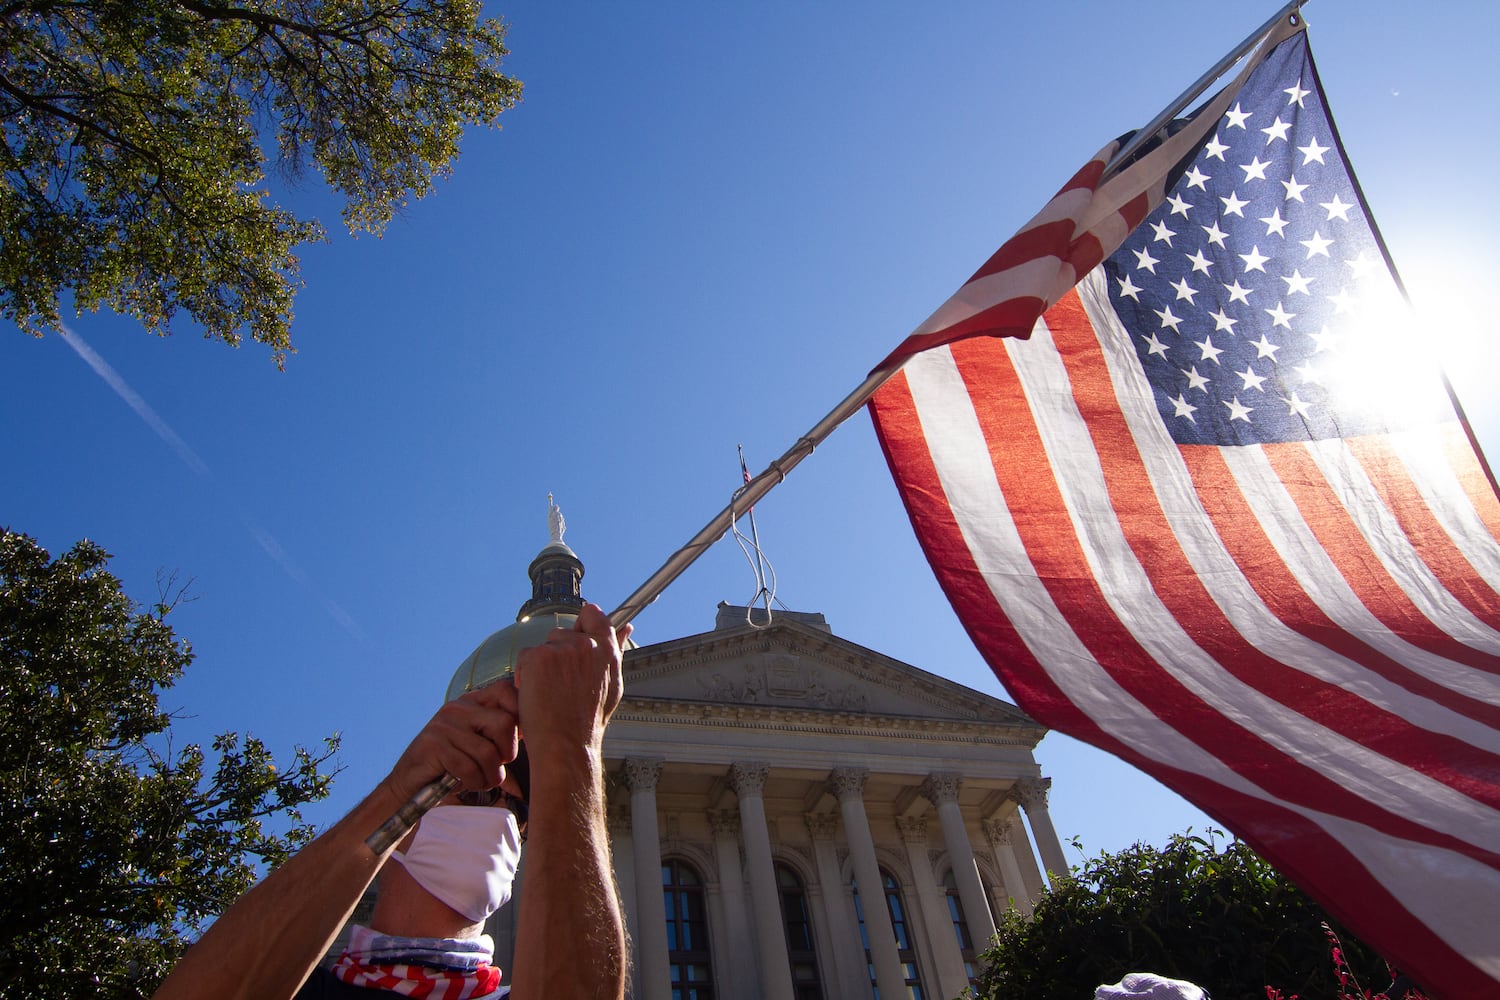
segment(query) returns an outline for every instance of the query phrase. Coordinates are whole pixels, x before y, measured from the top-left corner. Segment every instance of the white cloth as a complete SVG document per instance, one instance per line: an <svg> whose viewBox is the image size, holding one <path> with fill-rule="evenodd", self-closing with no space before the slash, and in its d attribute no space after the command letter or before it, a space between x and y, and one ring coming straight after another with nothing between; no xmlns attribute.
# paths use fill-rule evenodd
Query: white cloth
<svg viewBox="0 0 1500 1000"><path fill-rule="evenodd" d="M1095 1000L1209 1000L1209 994L1202 988L1186 981L1171 979L1149 973L1130 973L1125 976L1119 984L1101 985L1096 989Z"/></svg>
<svg viewBox="0 0 1500 1000"><path fill-rule="evenodd" d="M507 808L453 805L434 807L422 817L409 850L391 855L427 892L472 921L480 923L509 900L520 853L520 837L516 819Z"/></svg>
<svg viewBox="0 0 1500 1000"><path fill-rule="evenodd" d="M363 965L419 964L431 968L470 972L493 962L494 941L487 933L471 938L416 938L385 934L360 924L352 923L348 927L348 936L344 953Z"/></svg>

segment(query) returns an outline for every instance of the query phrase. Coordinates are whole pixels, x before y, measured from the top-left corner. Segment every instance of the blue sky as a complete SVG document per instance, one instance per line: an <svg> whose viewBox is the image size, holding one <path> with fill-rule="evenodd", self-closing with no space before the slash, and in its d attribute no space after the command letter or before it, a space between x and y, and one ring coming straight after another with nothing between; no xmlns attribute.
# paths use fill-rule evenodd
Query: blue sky
<svg viewBox="0 0 1500 1000"><path fill-rule="evenodd" d="M338 729L345 772L310 819L331 823L379 777L438 702L454 667L529 596L525 567L547 540L546 495L554 493L568 520L567 540L588 565L584 592L610 609L720 509L738 484L737 443L757 471L821 417L1108 139L1148 119L1274 10L1182 2L1098 3L561 4L519 0L491 8L511 23L509 69L526 83L525 99L495 130L469 133L453 176L403 213L380 239L342 234L307 250L286 372L255 344L232 350L185 328L162 340L115 316L90 314L69 323L80 344L0 332L0 422L6 444L0 520L58 552L82 536L102 543L134 597L154 600L158 573L177 573L193 596L171 618L199 659L165 701L179 713L178 745L228 729L262 736L281 757ZM1411 337L1412 351L1441 351L1482 443L1500 455L1494 326L1500 211L1492 183L1500 93L1488 68L1500 5L1464 0L1417 12L1411 5L1315 0L1306 9L1314 55L1355 171L1425 322ZM824 612L837 634L994 695L1004 694L967 640L923 561L863 412L841 428L757 508L761 539L789 608ZM1126 766L1054 733L1039 748L1059 832L1093 853L1207 824L1200 812ZM719 600L743 603L756 592L743 555L726 538L636 620L645 644L709 629ZM311 183L275 196L337 228L337 208Z"/></svg>

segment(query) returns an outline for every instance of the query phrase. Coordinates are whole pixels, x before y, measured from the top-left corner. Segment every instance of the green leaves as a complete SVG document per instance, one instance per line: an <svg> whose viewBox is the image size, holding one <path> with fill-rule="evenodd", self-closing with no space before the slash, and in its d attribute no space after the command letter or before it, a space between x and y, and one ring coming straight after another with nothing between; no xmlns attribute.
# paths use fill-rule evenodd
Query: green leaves
<svg viewBox="0 0 1500 1000"><path fill-rule="evenodd" d="M5 997L148 997L193 934L250 886L262 870L279 864L313 835L298 807L326 797L333 774L321 771L338 749L336 736L315 752L298 747L289 767L278 767L267 747L254 737L225 732L213 740L211 757L196 745L163 752L172 719L157 702L192 660L191 650L164 621L176 598L165 594L150 612L140 612L106 568L108 555L94 543L82 541L55 560L27 536L0 530L0 779L0 872L7 890L0 894L0 979Z"/></svg>
<svg viewBox="0 0 1500 1000"><path fill-rule="evenodd" d="M1327 914L1238 840L1219 847L1214 831L1206 837L1175 835L1164 849L1140 844L1112 855L1102 854L1055 882L1028 921L1012 910L1002 919L994 947L983 955L987 964L977 996L992 998L1089 997L1100 984L1119 982L1126 973L1147 971L1200 984L1218 1000L1264 1000L1267 985L1307 997L1334 996L1336 989L1322 929ZM1378 980L1385 967L1373 954L1345 934L1351 960L1369 980Z"/></svg>
<svg viewBox="0 0 1500 1000"><path fill-rule="evenodd" d="M434 177L449 173L467 125L490 125L520 98L520 83L500 73L505 28L469 0L249 0L245 3L87 0L76 4L17 3L3 7L0 24L0 313L35 335L58 327L66 298L79 310L109 306L164 334L182 310L210 336L238 345L243 331L270 347L279 365L290 348L291 305L299 284L297 247L326 235L318 221L298 218L274 204L264 187L267 150L274 150L281 174L295 179L311 164L344 199L343 220L350 231L379 233L402 205L429 192Z"/></svg>

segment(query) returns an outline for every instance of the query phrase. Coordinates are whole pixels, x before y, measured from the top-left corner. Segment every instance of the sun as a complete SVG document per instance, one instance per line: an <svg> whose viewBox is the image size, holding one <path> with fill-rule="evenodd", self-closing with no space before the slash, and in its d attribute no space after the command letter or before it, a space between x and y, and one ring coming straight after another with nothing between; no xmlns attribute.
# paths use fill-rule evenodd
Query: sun
<svg viewBox="0 0 1500 1000"><path fill-rule="evenodd" d="M1341 292L1333 316L1312 337L1317 346L1303 375L1325 387L1334 411L1362 426L1392 429L1417 426L1452 417L1452 409L1442 375L1446 354L1437 345L1448 321L1417 310L1383 268L1369 266L1345 293Z"/></svg>
<svg viewBox="0 0 1500 1000"><path fill-rule="evenodd" d="M1452 382L1465 407L1484 404L1497 395L1497 375L1500 371L1500 285L1485 261L1459 245L1419 246L1415 255L1405 251L1397 264L1407 289L1413 311L1425 335L1424 343Z"/></svg>

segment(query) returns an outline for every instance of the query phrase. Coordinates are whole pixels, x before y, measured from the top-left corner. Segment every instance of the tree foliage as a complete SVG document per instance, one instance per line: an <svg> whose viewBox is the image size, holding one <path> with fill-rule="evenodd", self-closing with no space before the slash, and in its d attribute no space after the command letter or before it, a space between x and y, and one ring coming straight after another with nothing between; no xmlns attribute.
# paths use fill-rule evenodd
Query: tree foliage
<svg viewBox="0 0 1500 1000"><path fill-rule="evenodd" d="M237 345L244 329L284 361L298 271L297 246L324 237L322 226L274 205L264 184L268 148L290 177L312 164L344 199L343 219L351 231L379 232L408 197L420 197L452 166L465 125L492 123L520 97L520 83L500 73L505 26L482 16L479 0L0 0L0 313L35 335L60 326L60 299L68 293L79 310L106 305L163 334L181 309L209 335Z"/></svg>
<svg viewBox="0 0 1500 1000"><path fill-rule="evenodd" d="M1219 1000L1265 1000L1268 987L1306 998L1345 996L1328 944L1328 914L1245 845L1234 840L1219 849L1212 833L1206 838L1178 834L1163 849L1140 844L1112 855L1103 853L1054 883L1028 920L1011 910L1002 921L994 946L982 956L987 966L976 992L979 997L1006 1000L1092 997L1098 985L1119 982L1127 972L1148 972L1198 983ZM1341 931L1343 970L1380 987L1392 981L1384 961L1346 932Z"/></svg>
<svg viewBox="0 0 1500 1000"><path fill-rule="evenodd" d="M146 612L135 606L105 567L108 555L85 540L54 560L31 539L7 530L0 533L0 790L0 995L4 997L148 997L192 936L252 884L261 868L278 864L313 836L297 807L326 796L332 776L320 770L338 748L334 737L316 754L298 747L290 768L280 772L262 741L230 732L216 737L209 752L196 745L168 751L171 716L159 707L159 694L178 680L193 656L164 620L172 605L166 596Z"/></svg>

